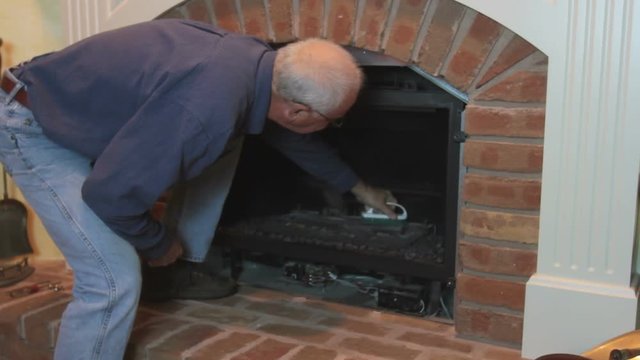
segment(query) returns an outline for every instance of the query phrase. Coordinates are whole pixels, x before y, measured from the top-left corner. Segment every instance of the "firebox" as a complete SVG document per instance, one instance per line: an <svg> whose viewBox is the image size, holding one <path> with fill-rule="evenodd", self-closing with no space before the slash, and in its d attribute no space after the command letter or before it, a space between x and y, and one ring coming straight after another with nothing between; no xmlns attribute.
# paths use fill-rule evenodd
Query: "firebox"
<svg viewBox="0 0 640 360"><path fill-rule="evenodd" d="M465 140L460 128L464 103L406 65L363 66L366 83L356 103L339 125L322 130L321 136L338 150L341 156L365 182L390 190L408 213L406 221L372 220L361 217L363 206L350 194L342 194L307 174L256 137L247 137L231 191L227 200L217 239L236 253L255 252L317 264L327 264L338 267L421 279L433 289L453 280L456 255L458 192L460 161L460 142Z"/></svg>

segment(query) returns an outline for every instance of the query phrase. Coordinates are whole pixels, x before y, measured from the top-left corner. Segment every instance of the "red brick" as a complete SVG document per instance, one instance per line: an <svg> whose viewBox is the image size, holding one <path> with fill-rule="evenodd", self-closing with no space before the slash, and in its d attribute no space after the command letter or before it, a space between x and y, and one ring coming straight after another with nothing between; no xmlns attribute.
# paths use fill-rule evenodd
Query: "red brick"
<svg viewBox="0 0 640 360"><path fill-rule="evenodd" d="M331 349L321 348L314 346L305 346L290 359L293 360L333 360L337 357L337 352Z"/></svg>
<svg viewBox="0 0 640 360"><path fill-rule="evenodd" d="M30 263L37 270L31 276L13 285L2 288L0 292L0 359L51 359L53 355L51 344L56 339L60 306L65 306L71 299L71 272L67 269L65 261L57 261L30 259ZM56 292L48 290L43 290L38 293L18 298L12 298L9 293L19 288L33 285L42 281L59 282L68 290ZM21 339L23 327L21 323L21 318L29 318L25 334L30 338L38 332L45 335L35 343L33 342L28 343ZM52 304L62 304L57 306L51 309ZM34 327L40 322L41 328ZM46 316L45 312L53 312ZM38 317L41 321L34 321ZM29 316L22 316L29 313Z"/></svg>
<svg viewBox="0 0 640 360"><path fill-rule="evenodd" d="M330 4L328 23L328 29L327 34L329 39L337 43L346 45L350 44L352 40L356 14L356 0L333 0Z"/></svg>
<svg viewBox="0 0 640 360"><path fill-rule="evenodd" d="M0 308L0 324L11 324L11 326L16 333L18 325L19 320L22 315L42 309L51 303L64 302L70 301L71 295L65 292L57 292L47 291L47 292L14 299L8 302L4 302ZM30 283L22 283L13 289L24 286Z"/></svg>
<svg viewBox="0 0 640 360"><path fill-rule="evenodd" d="M459 335L471 336L504 343L508 343L517 346L521 345L523 317L522 315L511 314L485 309L477 308L462 304L459 304L456 308L456 330Z"/></svg>
<svg viewBox="0 0 640 360"><path fill-rule="evenodd" d="M409 316L388 312L375 313L376 316L371 316L381 323L388 324L398 325L415 330L425 330L433 333L446 334L450 333L452 329L452 325L423 318Z"/></svg>
<svg viewBox="0 0 640 360"><path fill-rule="evenodd" d="M186 18L207 23L212 23L211 18L209 12L208 6L205 0L191 0L184 5L184 9L187 15Z"/></svg>
<svg viewBox="0 0 640 360"><path fill-rule="evenodd" d="M213 12L215 17L217 26L233 32L242 32L240 20L236 10L234 0L210 0L213 8Z"/></svg>
<svg viewBox="0 0 640 360"><path fill-rule="evenodd" d="M51 359L53 356L53 352L51 348L42 348L26 344L23 340L18 337L15 324L9 324L0 322L0 358L4 360L15 359Z"/></svg>
<svg viewBox="0 0 640 360"><path fill-rule="evenodd" d="M374 336L384 336L389 333L390 329L377 323L361 321L342 317L329 317L331 318L326 318L318 322L320 324L327 327L331 328L335 328L339 327L356 333L364 334Z"/></svg>
<svg viewBox="0 0 640 360"><path fill-rule="evenodd" d="M464 144L464 165L470 167L484 169L506 171L528 173L537 173L541 172L542 168L543 146L536 144L527 144L504 142L469 140Z"/></svg>
<svg viewBox="0 0 640 360"><path fill-rule="evenodd" d="M521 357L521 353L517 350L507 349L503 349L489 348L484 352L483 357L484 360L526 360Z"/></svg>
<svg viewBox="0 0 640 360"><path fill-rule="evenodd" d="M154 321L161 318L167 316L163 314L159 314L155 312L148 311L148 310L143 308L139 308L136 314L136 317L134 323L134 329L142 326L147 323Z"/></svg>
<svg viewBox="0 0 640 360"><path fill-rule="evenodd" d="M127 347L127 351L126 358L145 358L147 347L152 343L167 335L179 327L186 324L188 322L167 317L158 317L153 321L146 323L139 327L134 328L129 340Z"/></svg>
<svg viewBox="0 0 640 360"><path fill-rule="evenodd" d="M274 32L275 42L287 42L294 39L292 21L292 0L270 0L268 4L268 10Z"/></svg>
<svg viewBox="0 0 640 360"><path fill-rule="evenodd" d="M481 244L461 241L458 250L458 254L462 268L494 274L501 274L519 276L531 276L536 270L537 252L533 250L518 249Z"/></svg>
<svg viewBox="0 0 640 360"><path fill-rule="evenodd" d="M169 301L167 302L143 302L140 304L138 313L149 313L149 309L154 312L160 312L166 314L173 314L184 310L190 307L190 306L186 304L173 301Z"/></svg>
<svg viewBox="0 0 640 360"><path fill-rule="evenodd" d="M4 287L0 293L0 320L2 319L3 307L8 306L12 306L20 303L22 304L27 303L31 300L43 296L42 291L37 295L15 298L11 297L10 293L14 290L35 285L39 283L44 286L44 282L53 283L58 283L67 289L71 288L72 284L68 282L65 276L71 274L63 267L52 268L49 272L44 272L39 263L31 264L37 270L21 281L10 286ZM4 264L5 267L10 264ZM51 293L48 289L46 292Z"/></svg>
<svg viewBox="0 0 640 360"><path fill-rule="evenodd" d="M283 304L271 302L254 302L247 306L248 310L259 312L273 316L280 316L285 317L291 319L300 320L304 320L309 319L312 315L311 310L306 310L308 309L294 307Z"/></svg>
<svg viewBox="0 0 640 360"><path fill-rule="evenodd" d="M456 339L452 339L448 336L444 336L439 334L433 334L409 331L399 336L397 339L400 340L417 344L423 346L450 350L462 353L469 353L474 349L468 342Z"/></svg>
<svg viewBox="0 0 640 360"><path fill-rule="evenodd" d="M437 349L433 349L430 353L428 359L447 360L478 360L475 358L473 358L469 355L465 355L452 353L449 351Z"/></svg>
<svg viewBox="0 0 640 360"><path fill-rule="evenodd" d="M432 20L428 27L427 33L418 57L418 62L421 67L430 74L437 75L449 51L454 37L464 13L465 7L454 1L441 1L438 5Z"/></svg>
<svg viewBox="0 0 640 360"><path fill-rule="evenodd" d="M420 23L426 9L426 5L429 0L406 0L399 3L397 14L389 26L390 33L387 44L385 46L385 53L404 61L410 60L411 55L419 29Z"/></svg>
<svg viewBox="0 0 640 360"><path fill-rule="evenodd" d="M183 352L204 341L220 333L220 329L210 325L202 324L195 324L177 333L173 334L169 337L165 339L160 343L148 349L147 353L148 359L161 360L167 360L180 359Z"/></svg>
<svg viewBox="0 0 640 360"><path fill-rule="evenodd" d="M515 35L497 57L485 74L475 87L479 87L503 72L536 51L535 47L519 36Z"/></svg>
<svg viewBox="0 0 640 360"><path fill-rule="evenodd" d="M173 18L180 19L186 18L181 10L181 8L176 6L168 10L157 17L159 19L165 19L163 18L171 19Z"/></svg>
<svg viewBox="0 0 640 360"><path fill-rule="evenodd" d="M332 339L334 337L334 333L330 332L329 330L293 325L274 323L260 325L257 330L278 336L287 337L300 341L320 344L325 343Z"/></svg>
<svg viewBox="0 0 640 360"><path fill-rule="evenodd" d="M506 208L534 210L539 209L540 203L541 181L533 179L524 179L499 177L468 173L464 177L463 194L463 200L474 204Z"/></svg>
<svg viewBox="0 0 640 360"><path fill-rule="evenodd" d="M233 332L225 337L213 342L209 343L201 348L200 348L189 357L190 360L220 360L227 357L230 354L235 352L239 349L260 338L260 336L253 334L237 332Z"/></svg>
<svg viewBox="0 0 640 360"><path fill-rule="evenodd" d="M544 132L545 108L513 108L480 106L471 104L466 107L465 112L465 132L471 135L490 135L514 137L543 138Z"/></svg>
<svg viewBox="0 0 640 360"><path fill-rule="evenodd" d="M524 281L511 281L471 275L463 273L459 273L457 277L456 286L456 295L459 300L465 302L472 302L480 304L507 308L518 311L524 311L524 303L525 285Z"/></svg>
<svg viewBox="0 0 640 360"><path fill-rule="evenodd" d="M536 244L538 240L539 220L539 216L516 214L505 212L498 212L474 209L464 208L461 210L460 223L461 232L466 235L497 240L501 240L532 244Z"/></svg>
<svg viewBox="0 0 640 360"><path fill-rule="evenodd" d="M190 309L183 312L184 315L202 320L212 321L218 324L231 324L241 326L246 326L258 320L259 316L243 310L241 309L198 306L194 306Z"/></svg>
<svg viewBox="0 0 640 360"><path fill-rule="evenodd" d="M232 360L274 360L279 359L297 346L295 344L287 343L271 339L267 339L243 353L233 357Z"/></svg>
<svg viewBox="0 0 640 360"><path fill-rule="evenodd" d="M333 302L317 301L312 299L308 299L304 304L306 309L307 308L311 310L316 310L320 309L330 314L337 316L351 316L361 318L366 318L374 315L374 311L370 309Z"/></svg>
<svg viewBox="0 0 640 360"><path fill-rule="evenodd" d="M493 101L506 101L520 103L544 103L546 99L547 71L538 70L532 71L526 70L516 72L494 85L486 89L481 89L478 93L471 96L472 100Z"/></svg>
<svg viewBox="0 0 640 360"><path fill-rule="evenodd" d="M244 29L245 33L263 39L268 39L268 29L265 6L263 0L245 0L240 2L244 20Z"/></svg>
<svg viewBox="0 0 640 360"><path fill-rule="evenodd" d="M477 13L469 30L448 64L444 73L445 78L453 85L459 89L463 90L467 90L475 78L481 66L485 61L491 49L501 33L502 26L484 15Z"/></svg>
<svg viewBox="0 0 640 360"><path fill-rule="evenodd" d="M543 57L537 61L536 61L534 65L537 66L547 66L548 64L548 57L545 56ZM540 54L542 54L541 51Z"/></svg>
<svg viewBox="0 0 640 360"><path fill-rule="evenodd" d="M320 0L306 0L299 3L299 37L303 39L305 38L318 37L322 37L323 28L324 24L323 23L324 1Z"/></svg>
<svg viewBox="0 0 640 360"><path fill-rule="evenodd" d="M340 341L339 346L367 355L382 357L387 359L402 360L411 360L416 358L421 353L417 350L411 349L403 345L378 341L370 338L360 337L348 337Z"/></svg>
<svg viewBox="0 0 640 360"><path fill-rule="evenodd" d="M360 18L359 27L355 35L355 46L369 50L378 51L381 49L381 45L382 33L388 17L391 0L368 0L365 4L362 14Z"/></svg>
<svg viewBox="0 0 640 360"><path fill-rule="evenodd" d="M252 300L257 299L260 301L270 301L275 302L280 300L285 301L289 300L291 297L290 295L283 291L272 290L264 288L259 288L248 286L239 288L239 294L251 298Z"/></svg>
<svg viewBox="0 0 640 360"><path fill-rule="evenodd" d="M58 302L53 302L42 308L28 313L24 313L21 319L21 329L24 340L31 346L46 348L53 348L57 337L59 324L62 315L71 299L64 299Z"/></svg>

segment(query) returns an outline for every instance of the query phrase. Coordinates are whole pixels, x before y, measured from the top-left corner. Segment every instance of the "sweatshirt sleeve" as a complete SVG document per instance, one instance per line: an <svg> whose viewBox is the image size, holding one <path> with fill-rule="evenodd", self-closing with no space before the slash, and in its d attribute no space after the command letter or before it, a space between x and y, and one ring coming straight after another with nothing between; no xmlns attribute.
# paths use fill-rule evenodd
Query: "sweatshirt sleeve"
<svg viewBox="0 0 640 360"><path fill-rule="evenodd" d="M181 105L166 99L159 99L147 101L140 109L114 137L104 151L96 160L94 168L83 184L82 195L85 202L109 228L132 244L144 258L153 259L162 256L169 247L173 234L169 234L165 226L151 217L150 210L159 196L178 180L190 178L196 175L216 158L220 151L216 146L224 146L224 141L212 141L203 129L201 123L196 119Z"/></svg>
<svg viewBox="0 0 640 360"><path fill-rule="evenodd" d="M271 122L266 123L262 136L266 142L275 148L311 175L323 180L342 192L348 191L355 186L359 179L356 173L340 157L336 150L323 141L318 134L313 133L309 134L298 134Z"/></svg>

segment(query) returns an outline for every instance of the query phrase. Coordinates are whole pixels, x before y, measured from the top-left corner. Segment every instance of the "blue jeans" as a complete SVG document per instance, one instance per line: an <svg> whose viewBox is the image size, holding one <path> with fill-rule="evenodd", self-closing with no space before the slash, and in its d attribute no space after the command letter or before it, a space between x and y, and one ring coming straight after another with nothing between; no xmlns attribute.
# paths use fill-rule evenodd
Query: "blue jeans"
<svg viewBox="0 0 640 360"><path fill-rule="evenodd" d="M113 232L87 207L81 196L82 184L91 171L90 159L54 143L47 138L29 110L10 98L4 91L0 90L0 160L42 221L51 237L65 257L74 274L73 300L68 305L63 315L55 351L55 359L122 359L133 326L141 288L140 260L134 248ZM169 205L171 215L185 242L185 258L194 261L203 261L210 246L239 155L239 145L199 177L182 186Z"/></svg>

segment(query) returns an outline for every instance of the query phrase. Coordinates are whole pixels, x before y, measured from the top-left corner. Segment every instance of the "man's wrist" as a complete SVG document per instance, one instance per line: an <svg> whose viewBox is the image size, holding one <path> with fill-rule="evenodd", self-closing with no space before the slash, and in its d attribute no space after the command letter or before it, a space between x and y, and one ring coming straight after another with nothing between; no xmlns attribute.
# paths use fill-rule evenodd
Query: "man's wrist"
<svg viewBox="0 0 640 360"><path fill-rule="evenodd" d="M358 198L361 198L362 196L366 191L366 186L367 186L362 180L358 180L356 184L352 187L350 191Z"/></svg>

